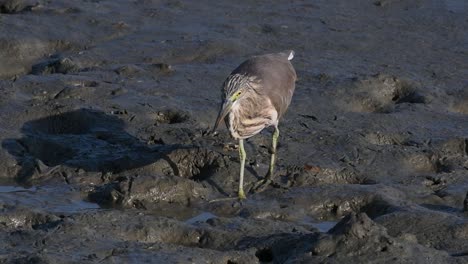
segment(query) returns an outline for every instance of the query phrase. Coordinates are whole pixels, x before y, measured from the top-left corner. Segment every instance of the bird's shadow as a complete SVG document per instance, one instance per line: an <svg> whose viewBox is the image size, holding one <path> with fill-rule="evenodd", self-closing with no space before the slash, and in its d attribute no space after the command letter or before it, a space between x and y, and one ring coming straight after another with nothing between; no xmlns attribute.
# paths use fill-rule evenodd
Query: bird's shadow
<svg viewBox="0 0 468 264"><path fill-rule="evenodd" d="M268 176L268 171L262 176L260 176L259 172L252 166L249 165L244 168L251 173L257 180L261 180ZM249 153L251 153L251 155L255 155L253 154L259 151L257 150L262 146L257 146L248 139L246 141L246 145L249 149ZM255 136L263 136L267 138L271 138L273 133L271 130L270 132L268 128L263 130L260 134ZM267 145L262 147L266 148L269 156L271 155L271 145ZM278 150L280 146L280 144L279 143L278 146Z"/></svg>
<svg viewBox="0 0 468 264"><path fill-rule="evenodd" d="M265 177L260 176L256 170L251 166L246 166L245 169L251 173L257 180L260 180L264 178Z"/></svg>
<svg viewBox="0 0 468 264"><path fill-rule="evenodd" d="M149 146L137 138L127 133L124 129L124 122L115 116L100 111L85 109L77 110L53 115L24 123L21 129L22 137L5 139L1 146L14 156L20 167L15 178L18 183L28 183L36 172L42 173L60 165L77 169L81 169L88 172L117 173L127 170L144 166L165 157L164 152ZM172 168L177 168L176 164L167 159ZM172 146L176 148L181 146Z"/></svg>

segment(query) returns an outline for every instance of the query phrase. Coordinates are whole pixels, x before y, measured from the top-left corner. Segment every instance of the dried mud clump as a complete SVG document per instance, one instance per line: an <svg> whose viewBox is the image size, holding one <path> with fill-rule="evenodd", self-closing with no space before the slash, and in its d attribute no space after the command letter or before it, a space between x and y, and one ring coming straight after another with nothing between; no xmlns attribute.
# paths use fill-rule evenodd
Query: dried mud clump
<svg viewBox="0 0 468 264"><path fill-rule="evenodd" d="M344 218L333 228L328 233L332 242L325 240L314 245L312 251L338 260L356 261L360 256L367 255L368 258L380 263L392 263L396 262L403 263L414 263L427 261L432 262L444 261L448 258L448 254L444 252L439 252L436 250L423 247L423 246L398 239L389 236L386 229L372 221L366 214L350 214Z"/></svg>
<svg viewBox="0 0 468 264"><path fill-rule="evenodd" d="M336 166L324 167L307 164L301 168L293 166L287 169L285 180L286 181L285 185L289 187L308 186L315 186L327 184L375 184L375 181L363 175L353 168L349 166Z"/></svg>
<svg viewBox="0 0 468 264"><path fill-rule="evenodd" d="M324 200L321 207L315 208L322 212L322 215L326 218L338 219L350 213L357 213L362 212L372 217L375 217L389 213L397 209L397 206L392 203L389 199L383 197L361 194L354 197L337 197L336 199L328 200Z"/></svg>
<svg viewBox="0 0 468 264"><path fill-rule="evenodd" d="M79 70L80 66L70 58L51 58L51 59L32 66L31 74L37 75L54 74L58 73L62 74L66 74L75 72Z"/></svg>
<svg viewBox="0 0 468 264"><path fill-rule="evenodd" d="M442 211L432 210L428 210L420 207L415 210L411 211L400 210L375 218L374 220L387 228L389 235L396 237L404 237L408 235L414 236L414 238L419 244L454 254L460 254L467 251L466 244L468 240L468 224L464 219L463 213L459 215L453 214L448 214Z"/></svg>
<svg viewBox="0 0 468 264"><path fill-rule="evenodd" d="M129 78L140 76L142 76L144 71L142 68L135 65L125 65L116 69L115 71L118 75Z"/></svg>
<svg viewBox="0 0 468 264"><path fill-rule="evenodd" d="M461 89L450 93L450 94L452 98L452 102L449 106L448 109L453 112L462 114L467 115L468 113L468 85L464 85L466 86Z"/></svg>
<svg viewBox="0 0 468 264"><path fill-rule="evenodd" d="M441 162L439 155L432 153L417 153L412 155L405 160L407 168L412 172L417 174L434 173L444 172L447 168Z"/></svg>
<svg viewBox="0 0 468 264"><path fill-rule="evenodd" d="M411 145L412 143L410 139L410 134L406 133L389 133L389 134L376 131L378 132L371 132L364 135L364 139L369 143L375 145L383 146L388 145Z"/></svg>
<svg viewBox="0 0 468 264"><path fill-rule="evenodd" d="M128 177L118 178L113 181L98 187L89 194L90 199L101 204L114 206L146 209L151 208L156 204L160 202L188 204L195 200L206 199L216 194L214 186L212 177L221 169L226 167L224 157L219 153L203 148L176 148L166 153L162 152L155 162L155 163L149 166L149 171L157 175L141 175L133 177Z"/></svg>
<svg viewBox="0 0 468 264"><path fill-rule="evenodd" d="M329 184L313 187L304 187L290 188L294 192L287 195L287 199L283 198L280 202L291 210L302 208L307 208L307 214L312 215L316 218L328 221L335 221L350 213L358 213L362 212L373 218L388 214L395 211L400 210L402 206L400 200L405 195L398 190L380 184L370 185L360 185L352 184L346 185ZM279 196L278 192L271 191L268 195L275 196Z"/></svg>
<svg viewBox="0 0 468 264"><path fill-rule="evenodd" d="M468 156L468 138L452 138L439 142L442 144L437 144L437 149L439 149L440 154L447 155L445 156L452 157L461 157Z"/></svg>
<svg viewBox="0 0 468 264"><path fill-rule="evenodd" d="M397 78L397 77L380 74L363 80L357 79L353 80L353 82L344 93L347 98L343 100L349 109L354 112L381 113L385 113L393 111L395 105L406 103L414 104L415 103L424 103L425 101L424 97L418 93L416 86L411 82Z"/></svg>
<svg viewBox="0 0 468 264"><path fill-rule="evenodd" d="M60 223L61 221L60 217L54 215L41 212L37 212L28 208L21 207L9 205L0 205L0 224L2 229L13 230L21 229L24 230L38 230L42 229L46 230L54 227Z"/></svg>
<svg viewBox="0 0 468 264"><path fill-rule="evenodd" d="M237 246L242 248L255 247L257 258L261 261L277 263L320 263L324 262L337 263L352 263L365 262L388 263L423 263L427 261L435 263L443 263L449 259L449 255L445 252L424 247L414 242L392 237L387 232L386 228L374 222L365 213L351 213L346 216L334 227L326 233L296 234L278 234L243 242Z"/></svg>
<svg viewBox="0 0 468 264"><path fill-rule="evenodd" d="M151 209L161 202L184 204L190 204L191 200L204 199L209 195L210 190L199 183L186 179L178 177L158 176L138 176L133 178L124 178L96 188L89 195L90 200L106 206L111 206L128 208Z"/></svg>

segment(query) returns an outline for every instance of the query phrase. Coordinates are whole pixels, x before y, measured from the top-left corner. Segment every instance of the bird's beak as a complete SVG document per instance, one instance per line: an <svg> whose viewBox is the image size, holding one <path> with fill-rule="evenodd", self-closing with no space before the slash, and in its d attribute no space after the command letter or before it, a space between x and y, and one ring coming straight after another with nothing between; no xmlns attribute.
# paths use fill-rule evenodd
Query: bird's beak
<svg viewBox="0 0 468 264"><path fill-rule="evenodd" d="M214 127L212 132L214 133L222 120L224 120L225 116L229 113L232 107L233 103L232 101L228 99L229 100L225 100L219 113Z"/></svg>

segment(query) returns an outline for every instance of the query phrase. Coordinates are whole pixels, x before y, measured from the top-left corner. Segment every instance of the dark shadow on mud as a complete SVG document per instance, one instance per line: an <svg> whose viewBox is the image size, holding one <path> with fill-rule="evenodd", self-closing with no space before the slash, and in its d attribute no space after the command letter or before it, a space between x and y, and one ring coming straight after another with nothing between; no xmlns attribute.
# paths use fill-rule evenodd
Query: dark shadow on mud
<svg viewBox="0 0 468 264"><path fill-rule="evenodd" d="M114 116L108 115L102 112L86 109L79 110L57 114L27 122L21 128L22 138L12 138L2 141L2 147L15 157L21 168L16 175L16 180L20 183L27 183L36 171L43 173L46 169L61 165L82 170L106 173L116 173L126 170L143 166L161 158L161 154L155 149L149 147L138 139L125 132L123 121Z"/></svg>
<svg viewBox="0 0 468 264"><path fill-rule="evenodd" d="M57 114L27 122L21 127L22 137L6 139L2 142L2 147L15 157L20 168L16 176L16 181L21 184L27 184L31 182L34 174L45 174L54 172L56 168L61 166L89 172L99 172L103 175L110 173L114 174L147 165L162 159L169 163L174 175L184 177L180 172L180 168L177 161L167 155L176 150L193 149L193 146L171 145L156 145L150 146L129 134L124 129L124 122L118 118L100 111L85 109L80 109L73 111ZM197 180L207 180L205 175L199 175Z"/></svg>

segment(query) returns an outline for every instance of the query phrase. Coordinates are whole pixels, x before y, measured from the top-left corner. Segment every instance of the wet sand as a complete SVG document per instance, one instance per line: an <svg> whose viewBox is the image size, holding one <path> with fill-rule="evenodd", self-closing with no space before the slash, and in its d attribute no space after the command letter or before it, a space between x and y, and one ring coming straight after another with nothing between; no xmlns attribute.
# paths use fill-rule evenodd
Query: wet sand
<svg viewBox="0 0 468 264"><path fill-rule="evenodd" d="M468 4L463 0L255 1L119 1L50 1L0 0L0 94L0 263L376 263L468 263ZM249 193L246 201L229 200L209 201L236 196L239 166L236 143L224 128L217 134L210 134L219 108L222 83L230 71L251 55L281 51L294 48L296 55L293 62L299 77L292 103L280 124L277 169L273 185L258 193ZM247 141L246 190L267 173L272 130L267 130Z"/></svg>

